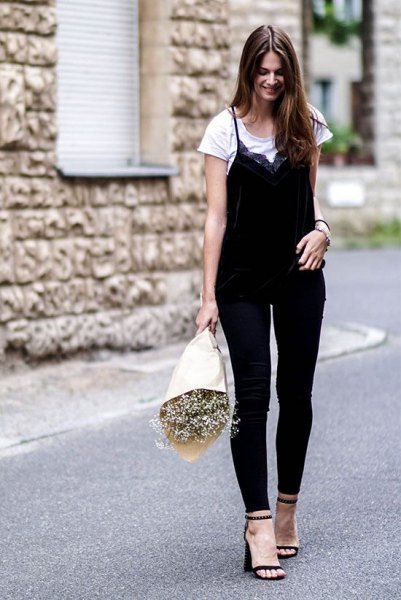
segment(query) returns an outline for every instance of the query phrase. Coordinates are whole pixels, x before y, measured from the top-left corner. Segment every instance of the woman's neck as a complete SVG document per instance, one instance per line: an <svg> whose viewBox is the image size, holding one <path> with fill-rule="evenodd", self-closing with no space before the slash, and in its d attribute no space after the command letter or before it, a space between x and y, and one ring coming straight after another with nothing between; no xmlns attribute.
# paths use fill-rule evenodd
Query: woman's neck
<svg viewBox="0 0 401 600"><path fill-rule="evenodd" d="M245 115L245 119L253 123L259 123L274 122L273 110L274 112L274 103L263 100L254 95L252 99L252 105L249 113Z"/></svg>
<svg viewBox="0 0 401 600"><path fill-rule="evenodd" d="M253 98L251 109L242 119L243 123L248 131L248 132L257 137L264 138L274 136L274 126L273 103L262 101L257 98Z"/></svg>

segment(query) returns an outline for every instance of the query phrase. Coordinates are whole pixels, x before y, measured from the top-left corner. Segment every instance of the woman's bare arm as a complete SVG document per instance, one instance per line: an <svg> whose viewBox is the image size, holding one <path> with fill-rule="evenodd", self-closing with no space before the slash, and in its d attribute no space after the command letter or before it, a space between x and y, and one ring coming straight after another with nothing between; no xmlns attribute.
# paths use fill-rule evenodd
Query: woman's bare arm
<svg viewBox="0 0 401 600"><path fill-rule="evenodd" d="M314 197L314 210L315 220L320 219L324 219L323 215L318 199L315 194L315 190L317 177L317 170L320 156L321 146L319 146L318 151L317 157L315 163L311 166L310 171L310 182Z"/></svg>
<svg viewBox="0 0 401 600"><path fill-rule="evenodd" d="M322 263L324 255L327 249L326 236L320 231L314 230L305 235L297 244L296 250L297 254L302 252L302 256L298 263L300 270L311 270L318 269ZM319 202L314 193L316 184L318 163L320 155L320 146L315 162L310 168L309 178L313 194L314 210L314 215L315 219L324 219Z"/></svg>
<svg viewBox="0 0 401 600"><path fill-rule="evenodd" d="M209 326L215 333L218 317L218 311L215 296L215 288L217 273L221 252L222 243L225 232L227 220L227 207L226 180L227 162L211 155L205 155L205 169L207 204L208 205L205 226L203 253L203 272L202 305L196 318L197 334Z"/></svg>

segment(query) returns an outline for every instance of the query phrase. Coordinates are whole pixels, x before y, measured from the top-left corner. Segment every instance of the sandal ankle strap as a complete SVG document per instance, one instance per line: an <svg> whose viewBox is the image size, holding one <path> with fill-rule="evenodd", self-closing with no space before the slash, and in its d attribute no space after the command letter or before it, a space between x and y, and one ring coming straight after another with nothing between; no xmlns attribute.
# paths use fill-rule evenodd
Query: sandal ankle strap
<svg viewBox="0 0 401 600"><path fill-rule="evenodd" d="M280 503L292 505L297 503L298 499L286 499L278 497L277 498L277 502L281 502Z"/></svg>
<svg viewBox="0 0 401 600"><path fill-rule="evenodd" d="M249 516L247 513L245 516L246 520L261 520L272 519L272 515L253 516Z"/></svg>

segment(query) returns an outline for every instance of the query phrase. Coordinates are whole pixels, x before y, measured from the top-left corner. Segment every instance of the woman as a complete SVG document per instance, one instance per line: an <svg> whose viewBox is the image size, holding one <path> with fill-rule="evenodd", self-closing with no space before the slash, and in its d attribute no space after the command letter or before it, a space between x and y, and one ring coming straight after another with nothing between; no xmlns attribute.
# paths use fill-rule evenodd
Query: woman
<svg viewBox="0 0 401 600"><path fill-rule="evenodd" d="M216 116L208 126L199 148L205 155L205 171L208 207L205 229L202 305L196 318L198 333L209 327L214 334L219 317L227 341L234 375L239 431L231 440L233 462L246 509L245 548L245 570L253 570L258 579L277 580L286 576L278 560L295 556L299 546L295 513L312 421L311 395L325 299L325 287L323 274L324 256L330 241L330 229L324 219L314 191L320 145L332 136L321 114L307 103L297 57L289 36L279 27L263 26L255 30L246 41L240 62L236 90L230 107ZM274 528L267 491L266 423L269 407L271 367L269 346L271 310L278 350L277 385L279 412L276 440L278 479L278 493Z"/></svg>

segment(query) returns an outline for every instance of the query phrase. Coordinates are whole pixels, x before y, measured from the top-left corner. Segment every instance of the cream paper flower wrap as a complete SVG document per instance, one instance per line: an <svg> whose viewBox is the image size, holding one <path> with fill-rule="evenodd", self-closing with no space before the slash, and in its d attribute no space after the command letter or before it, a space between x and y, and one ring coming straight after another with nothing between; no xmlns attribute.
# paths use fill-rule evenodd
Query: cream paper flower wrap
<svg viewBox="0 0 401 600"><path fill-rule="evenodd" d="M228 425L230 420L230 406L227 391L227 382L224 362L215 337L207 328L188 343L175 368L162 405L159 416L151 421L152 426L167 437L168 444L157 444L161 447L173 447L184 460L195 462L200 456L219 436Z"/></svg>

